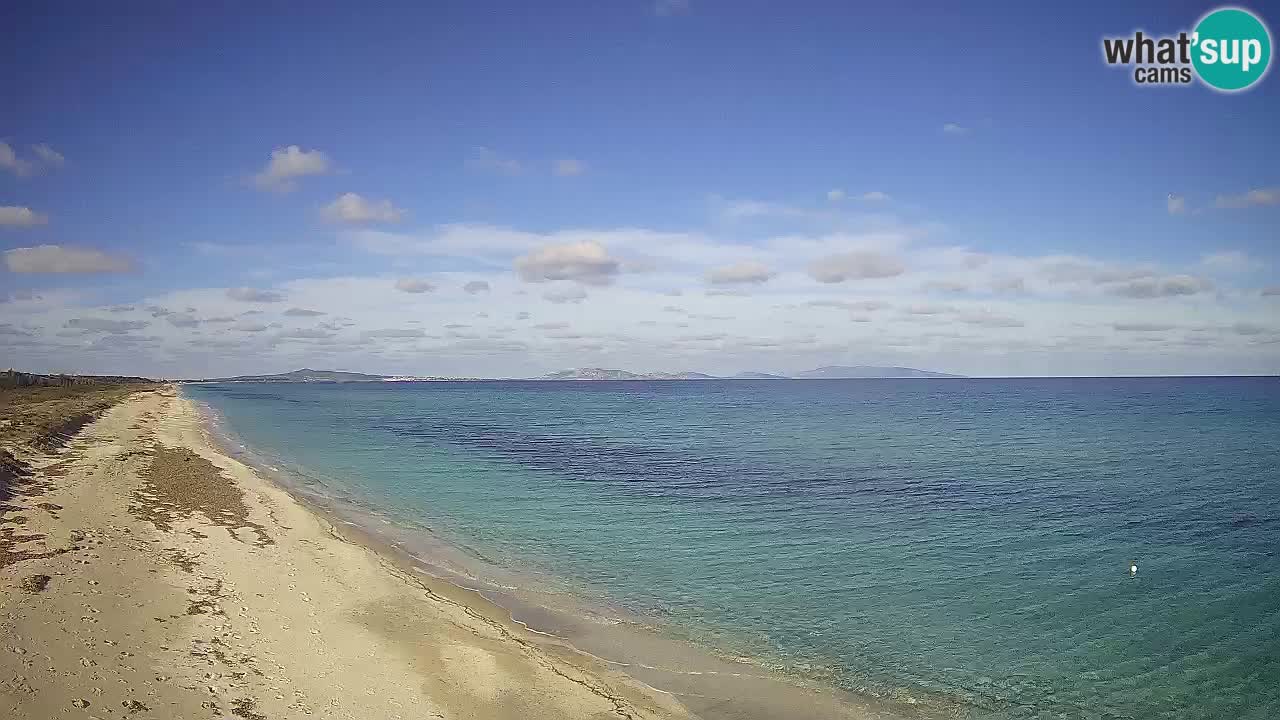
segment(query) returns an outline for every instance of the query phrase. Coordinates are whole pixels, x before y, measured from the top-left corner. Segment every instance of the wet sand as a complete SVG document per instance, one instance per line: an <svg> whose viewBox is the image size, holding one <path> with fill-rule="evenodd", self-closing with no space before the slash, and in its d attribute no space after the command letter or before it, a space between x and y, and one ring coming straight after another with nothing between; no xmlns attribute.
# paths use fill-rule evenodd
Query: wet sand
<svg viewBox="0 0 1280 720"><path fill-rule="evenodd" d="M685 718L691 715L679 701L554 638L530 632L475 592L411 573L374 550L344 537L340 529L211 444L195 405L169 387L156 391L120 393L125 399L88 424L61 449L33 441L39 433L14 433L14 422L0 429L7 499L0 509L0 718L427 718L522 719Z"/></svg>

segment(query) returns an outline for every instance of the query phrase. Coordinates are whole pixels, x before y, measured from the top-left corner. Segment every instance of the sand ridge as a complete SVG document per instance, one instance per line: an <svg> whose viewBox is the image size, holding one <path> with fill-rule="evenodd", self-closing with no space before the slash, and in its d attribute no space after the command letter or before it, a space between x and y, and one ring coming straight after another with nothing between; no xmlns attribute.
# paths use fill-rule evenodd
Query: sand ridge
<svg viewBox="0 0 1280 720"><path fill-rule="evenodd" d="M676 700L560 643L524 630L475 593L419 576L342 535L342 531L210 443L195 405L171 388L132 395L90 424L52 457L34 453L20 458L30 469L0 520L23 518L20 525L0 525L22 539L8 544L16 558L0 569L0 716L17 718L427 718L506 720L691 717Z"/></svg>

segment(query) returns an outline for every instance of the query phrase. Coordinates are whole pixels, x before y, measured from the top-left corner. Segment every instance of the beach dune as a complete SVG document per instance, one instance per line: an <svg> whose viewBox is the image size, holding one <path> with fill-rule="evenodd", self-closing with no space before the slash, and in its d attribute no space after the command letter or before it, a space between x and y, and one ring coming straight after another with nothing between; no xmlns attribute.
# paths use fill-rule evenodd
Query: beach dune
<svg viewBox="0 0 1280 720"><path fill-rule="evenodd" d="M435 718L462 719L689 718L678 701L548 637L528 632L479 595L410 571L390 558L343 535L343 530L217 449L207 436L197 407L171 387L133 393L89 424L61 450L49 454L2 436L13 456L12 485L0 519L0 717L38 719L63 717L204 718Z"/></svg>

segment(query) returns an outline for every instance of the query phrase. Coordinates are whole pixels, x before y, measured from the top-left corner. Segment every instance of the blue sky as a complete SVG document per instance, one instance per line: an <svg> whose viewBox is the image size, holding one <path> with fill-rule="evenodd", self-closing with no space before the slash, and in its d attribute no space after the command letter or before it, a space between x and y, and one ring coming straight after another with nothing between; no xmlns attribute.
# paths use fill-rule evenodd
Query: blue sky
<svg viewBox="0 0 1280 720"><path fill-rule="evenodd" d="M8 261L0 273L1 364L53 369L190 374L287 369L301 362L382 372L521 375L588 363L641 369L796 370L822 363L895 363L977 374L1278 372L1276 247L1280 215L1280 87L1270 75L1249 92L1223 96L1200 86L1144 89L1101 61L1101 37L1188 30L1213 4L894 4L723 2L406 3L394 9L335 4L186 8L136 2L124 9L56 3L6 6L0 18L14 40L0 74L11 100L0 111L0 246ZM236 300L234 288L253 288L278 302ZM265 322L207 323L255 309ZM838 281L814 268L854 264ZM422 293L395 290L399 280L417 280ZM459 292L468 281L488 283L486 292ZM302 302L319 315L282 314Z"/></svg>

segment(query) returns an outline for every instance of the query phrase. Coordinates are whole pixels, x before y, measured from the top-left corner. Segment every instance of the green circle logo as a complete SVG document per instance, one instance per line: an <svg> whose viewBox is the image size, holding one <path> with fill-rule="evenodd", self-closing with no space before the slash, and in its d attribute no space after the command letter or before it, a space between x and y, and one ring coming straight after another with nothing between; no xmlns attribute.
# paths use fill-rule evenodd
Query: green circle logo
<svg viewBox="0 0 1280 720"><path fill-rule="evenodd" d="M1221 8L1206 15L1196 26L1192 40L1194 47L1192 61L1200 79L1214 89L1227 92L1243 90L1258 82L1266 73L1271 56L1271 36L1265 25L1250 12L1237 8Z"/></svg>

